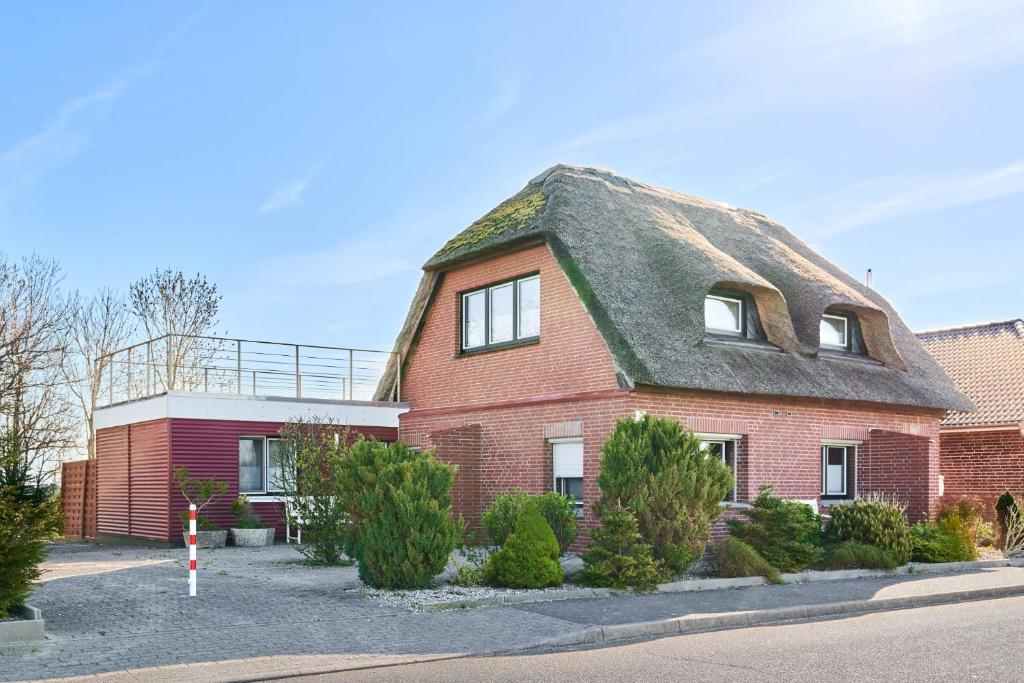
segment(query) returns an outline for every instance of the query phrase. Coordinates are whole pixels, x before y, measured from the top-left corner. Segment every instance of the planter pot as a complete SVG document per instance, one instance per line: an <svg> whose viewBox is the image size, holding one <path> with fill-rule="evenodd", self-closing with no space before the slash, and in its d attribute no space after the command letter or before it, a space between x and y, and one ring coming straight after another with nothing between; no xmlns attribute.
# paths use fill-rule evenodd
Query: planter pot
<svg viewBox="0 0 1024 683"><path fill-rule="evenodd" d="M234 545L244 547L256 547L265 546L273 544L275 530L271 527L266 528L231 528L231 535Z"/></svg>
<svg viewBox="0 0 1024 683"><path fill-rule="evenodd" d="M225 530L217 531L197 531L196 537L197 547L204 548L218 548L226 546L228 532ZM183 539L187 547L188 544L188 532L183 530Z"/></svg>
<svg viewBox="0 0 1024 683"><path fill-rule="evenodd" d="M15 619L0 621L0 652L4 651L8 646L13 647L29 644L44 639L44 622L40 610L30 606L26 606L14 613Z"/></svg>

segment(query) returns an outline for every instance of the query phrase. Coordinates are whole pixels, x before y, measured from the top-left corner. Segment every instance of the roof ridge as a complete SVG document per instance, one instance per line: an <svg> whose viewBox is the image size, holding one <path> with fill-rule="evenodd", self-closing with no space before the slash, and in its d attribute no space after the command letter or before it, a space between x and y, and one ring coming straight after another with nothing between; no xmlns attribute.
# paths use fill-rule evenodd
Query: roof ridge
<svg viewBox="0 0 1024 683"><path fill-rule="evenodd" d="M927 329L914 332L915 336L919 336L955 331L975 329L987 327L1004 326L1016 326L1019 324L1024 326L1024 318L1018 317L1009 319L965 324L943 327Z"/></svg>

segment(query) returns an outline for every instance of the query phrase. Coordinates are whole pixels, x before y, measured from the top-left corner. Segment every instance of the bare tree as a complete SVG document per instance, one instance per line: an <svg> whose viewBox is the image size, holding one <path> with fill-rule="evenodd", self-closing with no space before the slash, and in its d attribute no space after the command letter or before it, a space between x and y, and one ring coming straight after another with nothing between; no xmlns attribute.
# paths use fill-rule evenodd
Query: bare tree
<svg viewBox="0 0 1024 683"><path fill-rule="evenodd" d="M0 424L16 436L37 480L43 480L53 472L62 454L75 446L76 423L66 389L63 372L68 350L68 303L60 290L62 275L56 263L36 256L27 257L18 262L10 262L0 253Z"/></svg>
<svg viewBox="0 0 1024 683"><path fill-rule="evenodd" d="M199 274L187 279L182 272L169 269L158 270L134 283L130 287L130 307L149 339L162 338L163 367L153 367L168 389L187 389L196 383L203 361L217 352L216 348L199 336L210 335L219 322L218 315L221 298L215 285Z"/></svg>
<svg viewBox="0 0 1024 683"><path fill-rule="evenodd" d="M124 346L133 334L134 325L124 297L112 290L103 288L86 301L76 293L69 302L70 324L68 341L70 347L64 369L64 374L69 391L80 408L86 439L86 451L90 459L95 458L95 441L93 418L104 377L110 367L111 361L110 354Z"/></svg>

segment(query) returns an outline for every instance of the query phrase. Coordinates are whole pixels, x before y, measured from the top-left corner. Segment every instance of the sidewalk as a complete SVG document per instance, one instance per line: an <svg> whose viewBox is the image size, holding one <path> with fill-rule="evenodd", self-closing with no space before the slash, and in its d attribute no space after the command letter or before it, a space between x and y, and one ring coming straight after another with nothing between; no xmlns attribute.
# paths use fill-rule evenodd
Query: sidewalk
<svg viewBox="0 0 1024 683"><path fill-rule="evenodd" d="M189 600L182 593L184 568L175 551L98 549L52 556L50 580L36 588L31 601L44 612L49 640L31 652L0 656L0 681L100 674L100 680L238 680L363 668L397 663L602 642L781 621L1024 593L1024 567L987 568L948 574L915 574L721 590L589 598L428 613L409 612L345 586L350 570L313 569L294 564L287 548L258 551L231 549L207 553L201 597Z"/></svg>

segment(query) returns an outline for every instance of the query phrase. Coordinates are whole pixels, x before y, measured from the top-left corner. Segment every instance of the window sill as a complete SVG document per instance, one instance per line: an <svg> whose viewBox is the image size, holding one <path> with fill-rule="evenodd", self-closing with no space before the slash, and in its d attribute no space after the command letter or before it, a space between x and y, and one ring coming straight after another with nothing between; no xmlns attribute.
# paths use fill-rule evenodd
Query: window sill
<svg viewBox="0 0 1024 683"><path fill-rule="evenodd" d="M238 494L243 495L252 503L269 503L284 502L288 497L282 493L278 494L265 494L261 493L247 494Z"/></svg>
<svg viewBox="0 0 1024 683"><path fill-rule="evenodd" d="M456 354L456 358L468 357L491 352L520 347L534 345L540 343L540 336L525 339L473 348L463 350Z"/></svg>
<svg viewBox="0 0 1024 683"><path fill-rule="evenodd" d="M709 346L715 346L741 348L762 351L783 353L780 348L766 341L741 337L735 337L709 334L703 338L703 342Z"/></svg>
<svg viewBox="0 0 1024 683"><path fill-rule="evenodd" d="M824 508L840 505L846 505L855 502L856 498L848 496L838 496L828 497L822 496L819 500L819 505Z"/></svg>
<svg viewBox="0 0 1024 683"><path fill-rule="evenodd" d="M719 503L719 507L725 509L751 509L754 507L748 503L739 502L723 501Z"/></svg>

